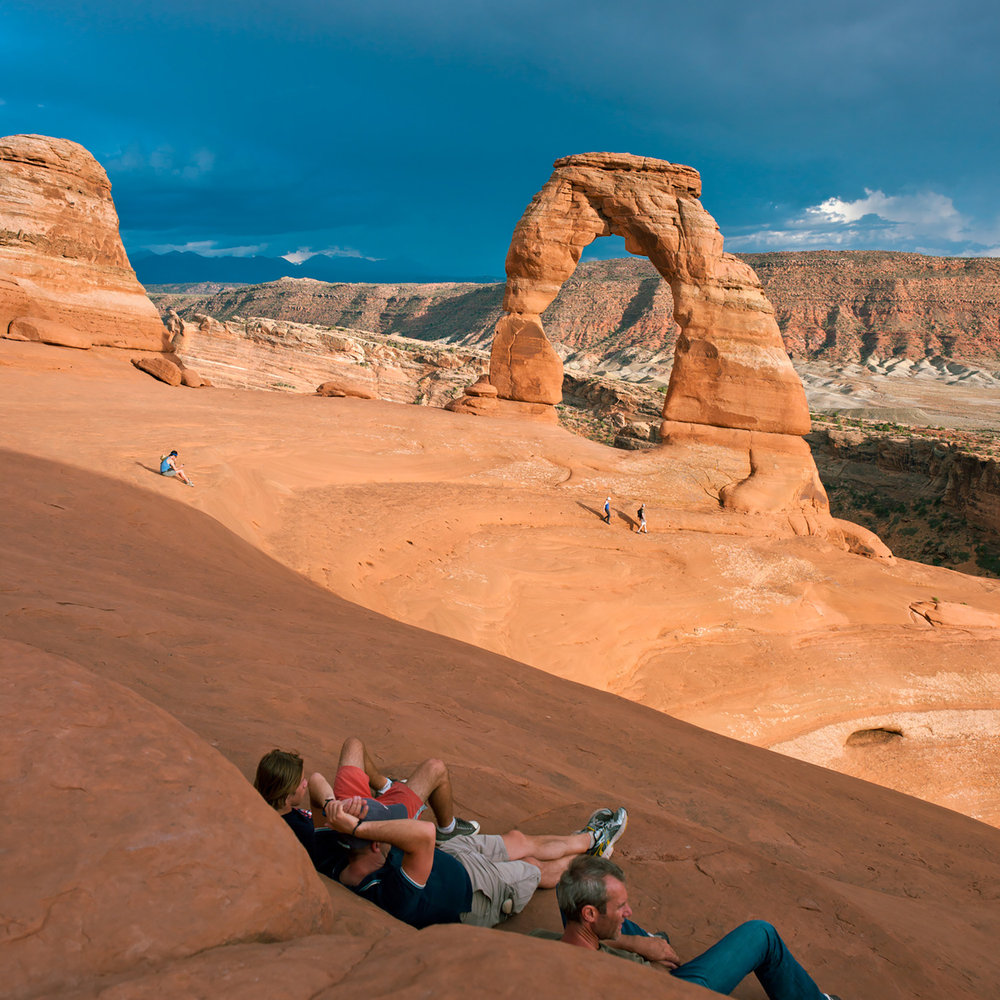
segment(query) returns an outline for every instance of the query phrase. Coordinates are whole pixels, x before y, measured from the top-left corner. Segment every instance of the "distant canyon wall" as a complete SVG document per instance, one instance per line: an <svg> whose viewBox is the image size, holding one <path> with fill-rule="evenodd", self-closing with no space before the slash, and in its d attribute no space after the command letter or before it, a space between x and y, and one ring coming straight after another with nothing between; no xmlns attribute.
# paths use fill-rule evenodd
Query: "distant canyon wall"
<svg viewBox="0 0 1000 1000"><path fill-rule="evenodd" d="M896 355L917 358L938 354L995 367L1000 358L1000 258L939 258L910 254L870 251L818 251L740 255L757 273L774 310L785 345L792 357L835 361ZM151 297L163 311L172 306L186 319L203 312L223 321L236 316L258 316L448 342L464 346L487 343L502 312L503 284L332 284L305 279L284 279L269 284L222 289L209 293L157 292ZM661 353L673 350L677 330L669 287L646 259L629 258L580 264L543 316L549 338L569 351L607 354L632 347Z"/></svg>

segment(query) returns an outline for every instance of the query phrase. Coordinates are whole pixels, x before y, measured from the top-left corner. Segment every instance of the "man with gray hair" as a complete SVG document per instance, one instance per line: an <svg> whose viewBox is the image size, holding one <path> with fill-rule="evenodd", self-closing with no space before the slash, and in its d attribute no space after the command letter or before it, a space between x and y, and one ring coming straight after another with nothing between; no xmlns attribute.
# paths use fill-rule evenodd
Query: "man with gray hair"
<svg viewBox="0 0 1000 1000"><path fill-rule="evenodd" d="M604 951L635 961L661 967L677 977L727 995L752 971L757 977L770 1000L839 1000L822 992L789 951L773 926L765 921L756 920L743 923L698 957L683 963L664 935L650 935L630 919L632 915L624 875L621 869L605 857L581 856L572 861L557 883L557 900L565 925L562 937L552 932L536 931L535 936L554 938L575 946Z"/></svg>

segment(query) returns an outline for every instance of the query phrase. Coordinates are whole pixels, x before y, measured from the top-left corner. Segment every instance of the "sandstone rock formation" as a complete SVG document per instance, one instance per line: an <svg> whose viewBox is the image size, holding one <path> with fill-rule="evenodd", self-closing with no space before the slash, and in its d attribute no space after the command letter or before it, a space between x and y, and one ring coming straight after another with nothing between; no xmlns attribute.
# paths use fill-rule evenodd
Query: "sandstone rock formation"
<svg viewBox="0 0 1000 1000"><path fill-rule="evenodd" d="M182 384L183 376L181 368L171 360L163 357L155 356L144 356L132 360L133 365L138 369L171 386L178 386Z"/></svg>
<svg viewBox="0 0 1000 1000"><path fill-rule="evenodd" d="M825 530L829 521L826 497L802 436L811 428L804 390L784 350L773 312L751 268L726 252L717 225L700 203L701 180L693 168L627 154L589 153L558 159L552 177L534 198L515 228L506 263L505 315L497 325L491 355L490 380L499 391L496 400L467 395L448 406L459 412L532 414L562 399L562 362L544 334L541 315L576 268L583 249L598 237L613 234L624 237L628 251L648 257L671 287L679 329L660 438L673 443L719 443L740 448L749 456L750 476L721 496L723 504L740 512L794 513L795 522L812 533Z"/></svg>
<svg viewBox="0 0 1000 1000"><path fill-rule="evenodd" d="M314 393L317 387L327 387L320 395L345 395L399 402L443 406L483 371L487 361L484 352L436 347L419 342L352 331L323 329L309 324L255 317L234 317L223 323L199 312L195 322L183 322L174 342L180 346L173 358L190 373L189 363L211 375L212 384L225 388L245 388Z"/></svg>
<svg viewBox="0 0 1000 1000"><path fill-rule="evenodd" d="M5 635L32 649L15 671L1 670L0 733L26 752L4 753L0 806L7 828L37 832L51 865L83 877L103 843L102 873L160 872L127 896L127 916L107 912L117 879L98 884L92 918L77 894L48 895L54 881L34 882L37 861L12 874L17 850L3 854L1 917L10 903L59 924L67 910L83 918L30 970L17 962L48 929L0 938L7 992L15 976L38 976L32 996L64 1000L383 997L534 992L553 998L605 992L676 999L704 995L669 976L516 933L559 923L552 891L541 891L505 933L458 926L412 931L362 919L369 904L332 885L335 929L288 940L234 837L274 839L263 856L285 878L277 915L304 905L294 861L299 847L241 778L271 745L296 747L309 761L332 762L346 734L372 734L388 768L448 749L461 808L491 831L571 829L612 794L630 810L629 830L615 851L627 873L639 919L670 931L679 952L692 956L748 915L772 919L823 988L844 996L896 1000L990 998L1000 977L997 954L1000 833L960 815L724 738L579 683L589 666L632 663L673 634L654 672L675 697L696 683L707 697L739 697L748 725L782 715L784 732L800 732L816 714L851 726L844 736L892 721L855 722L854 698L869 689L874 645L883 688L863 700L866 718L925 649L926 701L952 683L942 671L971 669L994 687L997 642L919 625L905 644L881 616L867 628L858 618L873 600L907 605L929 593L999 612L1000 602L946 571L882 566L849 557L820 542L785 539L768 573L758 540L712 535L722 519L681 467L654 506L684 516L680 485L705 514L702 530L666 530L652 518L649 538L606 528L590 510L596 481L618 480L621 493L637 497L663 480L654 466L550 428L511 422L509 435L426 408L359 404L353 421L338 420L325 400L272 393L203 393L183 400L100 355L71 355L72 369L36 369L32 346L4 342L0 414L21 454L5 453L0 502L8 516L0 610ZM572 656L574 684L439 634L403 625L409 583L433 616L453 592L488 634L507 629L495 603L511 597L531 612L509 635ZM172 499L151 470L138 465L151 426L189 433L206 488ZM354 593L342 600L251 544L289 519L306 532L301 550L280 530L272 551L288 561L306 554ZM108 955L128 921L147 931L153 916L163 922L163 954L155 928L145 951L120 951L119 971L91 972L81 964ZM753 661L743 659L739 636L758 649L791 571L800 600L779 610L797 631ZM133 777L137 752L165 801L149 800L104 779L108 770ZM365 581L390 585L393 619L358 606ZM174 801L208 826L209 837L151 837L188 830L185 816L162 812ZM594 615L594 585L603 587L613 613ZM603 641L580 642L588 619L604 630ZM244 902L251 905L244 934L229 934ZM964 783L948 747L946 783ZM59 653L65 686L43 665ZM742 999L761 995L752 980L734 991ZM957 709L971 702L969 687L954 688ZM818 627L834 638L833 649L815 645ZM826 624L807 616L810 601L824 608ZM70 759L63 788L50 776ZM986 766L982 786L995 789L995 769ZM162 868L184 848L192 860ZM94 799L106 796L109 809L95 816ZM98 405L116 385L116 407ZM38 815L51 793L54 816ZM708 586L722 603L703 605Z"/></svg>
<svg viewBox="0 0 1000 1000"><path fill-rule="evenodd" d="M97 345L158 351L169 350L169 335L130 266L118 232L118 219L111 196L111 186L103 169L83 147L67 140L31 135L0 137L0 333L0 337L84 348Z"/></svg>
<svg viewBox="0 0 1000 1000"><path fill-rule="evenodd" d="M340 398L351 397L363 399L374 399L378 397L367 389L355 385L343 380L331 380L320 385L316 391L317 396Z"/></svg>
<svg viewBox="0 0 1000 1000"><path fill-rule="evenodd" d="M3 885L4 995L11 997L46 995L86 978L112 973L237 941L284 939L327 931L333 922L330 903L305 856L295 850L289 832L232 765L187 728L137 694L60 657L14 642L0 640L3 692L0 702L0 751L10 765L3 777L4 822L0 831L0 881Z"/></svg>

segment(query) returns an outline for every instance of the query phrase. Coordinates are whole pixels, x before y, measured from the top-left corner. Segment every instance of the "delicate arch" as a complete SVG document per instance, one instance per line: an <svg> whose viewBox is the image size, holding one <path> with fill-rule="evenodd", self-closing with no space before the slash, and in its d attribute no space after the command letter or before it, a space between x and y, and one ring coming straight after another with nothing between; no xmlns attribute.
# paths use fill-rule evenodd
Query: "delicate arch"
<svg viewBox="0 0 1000 1000"><path fill-rule="evenodd" d="M561 400L562 364L545 336L541 315L577 266L583 249L598 237L613 234L622 237L630 253L646 256L672 287L674 315L680 329L664 411L666 420L801 436L810 429L805 393L784 349L771 307L752 268L723 250L723 239L716 223L700 203L701 179L693 168L627 154L592 153L569 156L557 161L551 178L531 202L515 228L506 261L507 281L503 317L497 327L491 358L490 380L501 399L551 404Z"/></svg>

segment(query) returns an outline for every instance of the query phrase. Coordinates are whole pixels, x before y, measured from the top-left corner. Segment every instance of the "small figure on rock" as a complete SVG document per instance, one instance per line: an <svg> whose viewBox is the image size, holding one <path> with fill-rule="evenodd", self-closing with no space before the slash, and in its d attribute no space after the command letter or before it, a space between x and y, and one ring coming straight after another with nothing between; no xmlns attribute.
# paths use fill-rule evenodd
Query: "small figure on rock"
<svg viewBox="0 0 1000 1000"><path fill-rule="evenodd" d="M606 524L610 524L610 517L611 513L610 504L610 496L606 498L604 506L604 514L603 518Z"/></svg>
<svg viewBox="0 0 1000 1000"><path fill-rule="evenodd" d="M643 502L638 509L637 514L639 523L637 533L648 533L648 531L645 514L645 505Z"/></svg>
<svg viewBox="0 0 1000 1000"><path fill-rule="evenodd" d="M177 464L178 451L174 450L167 454L161 455L159 471L161 475L169 477L176 477L189 486L194 487L193 483L185 473L182 465Z"/></svg>

